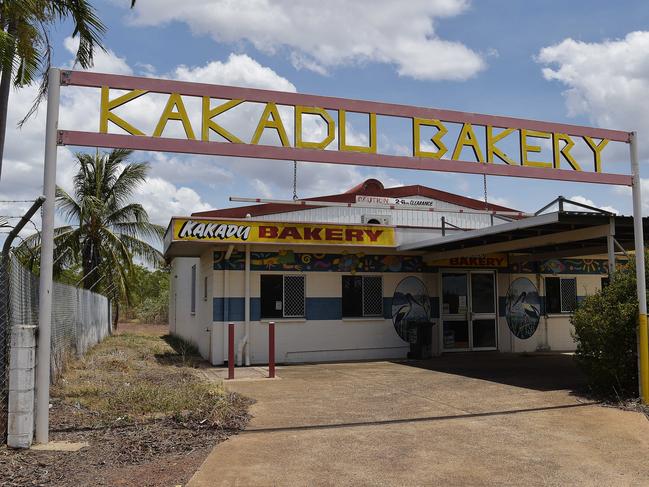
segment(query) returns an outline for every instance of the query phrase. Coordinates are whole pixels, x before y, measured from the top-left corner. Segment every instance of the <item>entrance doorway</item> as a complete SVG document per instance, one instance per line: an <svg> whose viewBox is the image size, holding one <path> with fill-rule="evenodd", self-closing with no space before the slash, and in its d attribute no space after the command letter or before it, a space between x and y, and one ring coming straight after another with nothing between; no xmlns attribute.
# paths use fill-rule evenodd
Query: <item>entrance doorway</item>
<svg viewBox="0 0 649 487"><path fill-rule="evenodd" d="M494 271L453 271L441 272L441 288L442 292L441 309L442 351L496 350L497 346L497 328L496 275Z"/></svg>

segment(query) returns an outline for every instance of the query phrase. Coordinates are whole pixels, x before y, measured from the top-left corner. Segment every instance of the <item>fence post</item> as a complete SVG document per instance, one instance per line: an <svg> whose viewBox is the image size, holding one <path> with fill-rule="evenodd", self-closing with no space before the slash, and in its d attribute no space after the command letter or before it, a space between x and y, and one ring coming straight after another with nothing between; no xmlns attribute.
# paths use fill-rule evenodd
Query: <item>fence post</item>
<svg viewBox="0 0 649 487"><path fill-rule="evenodd" d="M228 325L228 380L234 379L234 362L235 358L234 347L234 323L230 322Z"/></svg>
<svg viewBox="0 0 649 487"><path fill-rule="evenodd" d="M14 448L28 448L32 445L33 437L34 413L34 394L35 378L34 371L35 365L36 341L35 336L36 326L30 325L17 325L12 328L9 385L7 446Z"/></svg>
<svg viewBox="0 0 649 487"><path fill-rule="evenodd" d="M268 330L269 336L268 335L269 351L269 364L268 368L269 372L269 378L275 378L275 322L271 321L269 324Z"/></svg>

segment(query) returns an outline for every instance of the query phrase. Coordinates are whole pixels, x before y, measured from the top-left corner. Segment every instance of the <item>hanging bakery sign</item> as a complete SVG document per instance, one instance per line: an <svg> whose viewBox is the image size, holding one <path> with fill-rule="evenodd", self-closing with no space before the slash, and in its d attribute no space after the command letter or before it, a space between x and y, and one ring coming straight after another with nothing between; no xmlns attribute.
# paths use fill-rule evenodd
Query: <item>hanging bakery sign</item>
<svg viewBox="0 0 649 487"><path fill-rule="evenodd" d="M173 218L167 231L171 238L171 242L190 241L216 243L256 243L279 244L334 245L355 245L385 247L395 247L395 232L393 227L373 225L349 225L275 222L240 220L221 220L207 219Z"/></svg>
<svg viewBox="0 0 649 487"><path fill-rule="evenodd" d="M230 156L414 169L630 185L630 176L614 172L602 162L610 141L629 142L628 132L411 106L245 88L73 71L62 71L62 84L100 88L98 132L59 131L59 144L122 148ZM381 136L378 118L383 116L402 118L409 121L411 139L409 155L382 154L377 143ZM138 125L126 108L137 109L140 99L146 100L146 109L153 112L157 122L149 128ZM255 105L260 114L257 118L232 117L233 112L247 105ZM348 121L352 114L366 125L352 141ZM304 129L308 118L320 121L320 131L309 131ZM169 136L180 128L182 136ZM242 118L250 121L242 127Z"/></svg>

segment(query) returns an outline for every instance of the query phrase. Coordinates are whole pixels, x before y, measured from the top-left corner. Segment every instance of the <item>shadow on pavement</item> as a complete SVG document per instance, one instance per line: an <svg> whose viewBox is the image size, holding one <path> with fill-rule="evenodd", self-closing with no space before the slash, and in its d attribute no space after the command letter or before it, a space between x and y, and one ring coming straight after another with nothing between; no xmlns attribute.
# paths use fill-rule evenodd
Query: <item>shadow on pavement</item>
<svg viewBox="0 0 649 487"><path fill-rule="evenodd" d="M465 353L448 353L441 356L423 360L393 361L400 364L423 369L490 381L508 385L541 391L564 390L569 390L575 393L584 393L586 385L585 377L578 368L573 356L568 354L552 354L548 353L534 354L517 354L494 352L469 352Z"/></svg>
<svg viewBox="0 0 649 487"><path fill-rule="evenodd" d="M538 412L565 409L570 409L599 404L599 402L585 402L583 403L548 406L499 411L495 411L449 415L419 417L369 421L350 422L327 424L304 425L258 428L249 428L239 433L241 435L253 433L265 433L287 431L316 430L357 427L398 424L453 420L489 417L496 416Z"/></svg>

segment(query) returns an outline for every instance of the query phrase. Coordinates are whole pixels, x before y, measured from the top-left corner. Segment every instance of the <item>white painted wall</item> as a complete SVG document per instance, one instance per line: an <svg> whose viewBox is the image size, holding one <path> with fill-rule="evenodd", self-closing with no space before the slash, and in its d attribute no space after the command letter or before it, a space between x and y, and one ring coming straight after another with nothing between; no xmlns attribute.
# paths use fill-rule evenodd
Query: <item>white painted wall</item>
<svg viewBox="0 0 649 487"><path fill-rule="evenodd" d="M170 331L197 346L203 357L209 358L210 346L209 342L212 322L211 277L213 256L212 251L207 251L199 258L174 258L171 265L170 280L170 310L169 325ZM191 290L192 268L196 264L196 302L195 313L191 313ZM204 300L204 292L203 287L204 277L208 277L208 298Z"/></svg>
<svg viewBox="0 0 649 487"><path fill-rule="evenodd" d="M405 358L410 346L398 337L390 318L334 320L277 320L276 337L276 355L278 362L293 362L365 359ZM213 297L223 298L225 284L229 288L227 294L232 297L244 298L244 271L213 271L213 247L200 258L177 258L173 260L171 278L170 329L198 346L203 356L214 364L222 364L227 358L227 328L222 321L213 321ZM554 351L569 351L575 348L569 314L543 316L536 332L529 340L520 340L511 334L504 317L498 318L498 350L505 352L533 352L547 346ZM306 272L306 297L341 297L342 272ZM426 285L430 296L436 297L440 295L438 274L384 273L383 278L383 297L391 297L400 280L409 276L419 277ZM267 321L252 321L250 341L252 363L267 364L268 352L268 336ZM537 275L498 273L498 296L505 296L512 281L519 277L527 277L540 288L541 296L545 294L543 276L537 281ZM577 296L592 294L601 287L601 275L561 275L561 277L577 277ZM191 267L197 263L197 313L190 315ZM251 271L251 298L260 298L260 275L267 272ZM433 353L440 353L439 321L433 330ZM236 321L236 344L244 335L244 321ZM298 251L339 252L343 249L303 248ZM253 246L253 252L262 250L277 251L274 247ZM204 298L204 277L208 277L207 300ZM369 253L387 253L380 249L372 250L365 249Z"/></svg>

